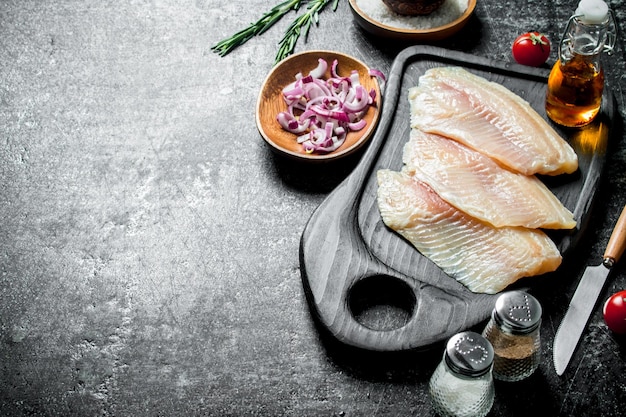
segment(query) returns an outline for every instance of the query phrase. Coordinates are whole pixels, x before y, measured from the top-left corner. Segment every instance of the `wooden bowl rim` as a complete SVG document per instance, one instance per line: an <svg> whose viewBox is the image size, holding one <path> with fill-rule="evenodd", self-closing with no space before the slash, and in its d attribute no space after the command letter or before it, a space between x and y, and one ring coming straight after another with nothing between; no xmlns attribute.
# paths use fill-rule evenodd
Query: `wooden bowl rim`
<svg viewBox="0 0 626 417"><path fill-rule="evenodd" d="M274 151L293 159L311 161L329 161L352 154L366 143L373 134L380 117L382 98L380 87L377 77L369 75L370 68L359 59L340 52L327 50L309 50L291 55L280 62L269 72L262 84L256 106L256 121L258 130L265 141ZM338 59L338 70L340 74L346 75L352 70L358 70L361 77L361 82L367 89L374 88L376 93L376 104L370 107L366 114L367 126L360 131L348 133L346 141L340 148L327 154L317 153L307 154L296 141L296 135L286 131L281 128L275 118L278 111L269 115L269 110L272 106L286 109L281 93L284 86L295 79L296 73L288 72L291 68L299 66L294 62L303 61L305 66L307 62L315 62L315 66L303 68L300 70L304 74L316 67L319 58L325 59L329 65L329 70L334 59ZM284 85L277 85L275 79L285 79ZM291 139L288 146L284 146L280 143L285 142L287 137ZM367 79L363 80L363 75L367 75ZM279 101L280 105L275 102Z"/></svg>

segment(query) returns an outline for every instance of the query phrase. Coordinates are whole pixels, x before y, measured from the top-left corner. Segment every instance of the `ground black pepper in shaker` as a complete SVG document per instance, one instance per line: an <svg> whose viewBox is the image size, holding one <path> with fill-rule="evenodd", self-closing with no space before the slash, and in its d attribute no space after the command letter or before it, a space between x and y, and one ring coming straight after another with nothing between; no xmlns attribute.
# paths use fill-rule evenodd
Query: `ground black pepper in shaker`
<svg viewBox="0 0 626 417"><path fill-rule="evenodd" d="M494 364L493 375L495 379L506 381L519 381L531 375L538 368L540 357L540 329L542 309L540 303L531 295L523 291L509 291L500 295L497 300L490 319L482 334L492 344L494 351Z"/></svg>

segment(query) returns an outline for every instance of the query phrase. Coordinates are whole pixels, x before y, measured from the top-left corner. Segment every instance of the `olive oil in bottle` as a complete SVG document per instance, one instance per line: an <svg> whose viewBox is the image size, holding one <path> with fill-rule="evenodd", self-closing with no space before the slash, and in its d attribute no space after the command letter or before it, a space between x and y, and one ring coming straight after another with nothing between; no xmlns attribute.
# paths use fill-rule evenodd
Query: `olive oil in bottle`
<svg viewBox="0 0 626 417"><path fill-rule="evenodd" d="M584 56L578 55L566 64L557 63L551 72L548 81L548 93L546 99L546 112L551 119L560 124L568 127L583 126L591 122L596 116L600 109L604 83L604 76L602 68L598 69Z"/></svg>
<svg viewBox="0 0 626 417"><path fill-rule="evenodd" d="M581 0L576 11L569 21L559 46L559 58L553 67L549 77L546 98L546 113L555 123L568 127L579 127L589 124L597 115L600 109L604 85L604 75L600 60L602 52L611 52L615 43L615 22L612 12L603 0Z"/></svg>

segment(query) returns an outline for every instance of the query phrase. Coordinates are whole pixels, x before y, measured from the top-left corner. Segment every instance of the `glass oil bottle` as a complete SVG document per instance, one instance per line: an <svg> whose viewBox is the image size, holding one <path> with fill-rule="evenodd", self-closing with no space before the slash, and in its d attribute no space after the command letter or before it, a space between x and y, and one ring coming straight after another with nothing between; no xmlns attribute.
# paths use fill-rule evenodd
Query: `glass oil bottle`
<svg viewBox="0 0 626 417"><path fill-rule="evenodd" d="M617 27L614 15L603 0L581 0L574 14L569 20L559 45L559 56L549 75L546 99L546 114L557 124L568 127L581 127L590 123L597 115L600 109L604 85L604 74L600 60L603 52L611 53L615 45L617 34Z"/></svg>
<svg viewBox="0 0 626 417"><path fill-rule="evenodd" d="M482 334L493 345L494 355L493 375L495 379L510 382L522 380L530 376L538 367L540 360L540 329L542 310L541 306L535 297L523 291L506 291L498 297L490 319Z"/></svg>

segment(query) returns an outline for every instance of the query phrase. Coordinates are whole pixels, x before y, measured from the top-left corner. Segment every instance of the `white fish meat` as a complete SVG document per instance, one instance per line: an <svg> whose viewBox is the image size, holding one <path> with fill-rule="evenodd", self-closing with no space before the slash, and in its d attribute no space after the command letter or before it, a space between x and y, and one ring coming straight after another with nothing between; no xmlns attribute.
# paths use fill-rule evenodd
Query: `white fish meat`
<svg viewBox="0 0 626 417"><path fill-rule="evenodd" d="M577 155L571 147L526 101L503 86L471 73L461 67L441 67L428 70L419 80L419 85L408 90L411 107L411 126L426 132L439 134L456 140L498 161L511 169L526 175L538 174L551 175L575 172L578 167Z"/></svg>
<svg viewBox="0 0 626 417"><path fill-rule="evenodd" d="M560 201L545 184L536 177L524 175L504 168L488 157L453 140L437 135L422 132L416 129L412 129L409 140L404 148L403 160L405 164L404 170L427 184L441 197L449 203L472 216L498 227L507 226L520 226L529 228L570 229L576 226L573 215Z"/></svg>
<svg viewBox="0 0 626 417"><path fill-rule="evenodd" d="M474 292L494 294L501 291L522 277L534 276L553 271L561 264L561 255L551 239L542 230L517 227L497 228L478 220L449 204L425 184L403 173L382 169L377 172L378 188L378 204L384 223L404 237L425 256L434 262L447 274Z"/></svg>

